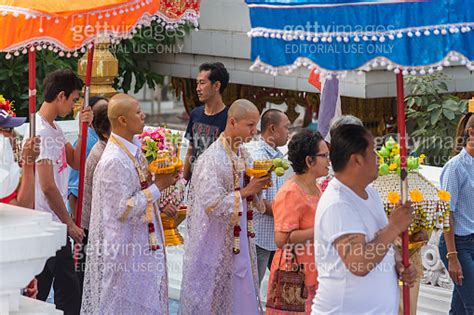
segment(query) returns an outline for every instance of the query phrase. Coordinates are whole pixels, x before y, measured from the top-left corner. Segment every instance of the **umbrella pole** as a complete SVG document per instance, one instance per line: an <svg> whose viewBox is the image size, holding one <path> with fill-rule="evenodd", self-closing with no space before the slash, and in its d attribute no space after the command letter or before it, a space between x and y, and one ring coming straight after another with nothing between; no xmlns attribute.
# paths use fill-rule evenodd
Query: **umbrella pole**
<svg viewBox="0 0 474 315"><path fill-rule="evenodd" d="M29 85L29 91L28 95L29 99L29 131L30 139L36 135L36 121L35 117L36 111L36 50L33 45L28 51L28 63ZM33 200L33 210L35 207L35 200ZM35 172L33 172L33 176L35 176ZM33 196L35 193L33 189Z"/></svg>
<svg viewBox="0 0 474 315"><path fill-rule="evenodd" d="M28 51L28 56L29 78L29 131L30 137L35 137L35 124L36 102L36 51L33 45Z"/></svg>
<svg viewBox="0 0 474 315"><path fill-rule="evenodd" d="M396 75L397 97L397 117L398 133L400 149L401 184L401 192L402 202L404 203L408 200L407 159L406 124L404 102L404 86L403 75L401 72ZM402 232L402 256L403 264L406 269L409 265L409 256L408 245L409 241L408 236L408 231ZM410 290L408 286L403 285L403 311L404 315L410 315Z"/></svg>
<svg viewBox="0 0 474 315"><path fill-rule="evenodd" d="M87 139L88 127L87 123L83 123L81 127L81 147L80 164L79 175L78 198L76 208L76 226L81 227L82 216L83 198L84 188L85 166L86 159ZM86 73L85 83L84 102L82 108L82 110L89 107L90 87L92 68L94 49L94 42L88 50L88 55ZM77 264L77 255L74 255L74 258ZM78 249L76 245L75 251L77 254Z"/></svg>

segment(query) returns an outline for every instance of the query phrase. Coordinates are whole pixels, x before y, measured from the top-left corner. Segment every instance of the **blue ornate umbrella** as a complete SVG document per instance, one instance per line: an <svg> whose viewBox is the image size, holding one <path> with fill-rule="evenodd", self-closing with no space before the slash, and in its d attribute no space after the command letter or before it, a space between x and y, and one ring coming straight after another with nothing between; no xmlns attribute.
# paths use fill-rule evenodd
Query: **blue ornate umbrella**
<svg viewBox="0 0 474 315"><path fill-rule="evenodd" d="M441 70L452 63L462 63L474 71L474 45L470 45L474 40L474 10L469 9L474 5L471 0L437 0L431 1L409 0L402 1L378 0L247 0L250 11L252 46L251 56L256 65L270 73L289 72L301 65L318 67L322 72L339 73L350 70L368 71L373 68L385 68L390 71L405 70L405 74L425 73L429 71Z"/></svg>
<svg viewBox="0 0 474 315"><path fill-rule="evenodd" d="M472 0L315 0L246 0L250 13L251 29L248 34L252 39L251 59L255 61L251 69L258 69L274 75L281 73L287 74L301 66L312 69L330 79L334 76L341 77L348 71L366 72L375 69L386 69L395 73L397 78L398 129L401 152L401 195L404 202L408 199L406 163L406 135L404 105L403 75L425 74L440 71L446 66L460 64L464 65L470 70L474 70L474 38L474 13ZM408 232L403 233L403 261L405 266L409 266L408 255ZM408 287L404 286L403 291L405 315L410 313Z"/></svg>

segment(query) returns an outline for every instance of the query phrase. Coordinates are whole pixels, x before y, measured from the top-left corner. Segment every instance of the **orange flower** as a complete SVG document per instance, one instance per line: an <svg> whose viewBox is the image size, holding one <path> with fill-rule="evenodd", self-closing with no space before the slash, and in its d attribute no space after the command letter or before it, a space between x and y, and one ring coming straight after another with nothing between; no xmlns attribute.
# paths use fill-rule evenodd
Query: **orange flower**
<svg viewBox="0 0 474 315"><path fill-rule="evenodd" d="M426 155L425 154L421 154L418 159L419 160L419 164L422 164L424 161L426 157Z"/></svg>
<svg viewBox="0 0 474 315"><path fill-rule="evenodd" d="M441 201L449 202L451 197L450 198L450 193L447 191L445 190L441 190L438 192L438 196Z"/></svg>
<svg viewBox="0 0 474 315"><path fill-rule="evenodd" d="M396 192L389 192L387 197L388 201L392 204L398 204L401 198L400 194L399 194Z"/></svg>
<svg viewBox="0 0 474 315"><path fill-rule="evenodd" d="M414 202L422 202L424 199L422 192L419 190L415 189L410 192L410 197L413 203Z"/></svg>
<svg viewBox="0 0 474 315"><path fill-rule="evenodd" d="M14 110L13 102L10 101L4 98L4 96L0 94L0 110L5 110L10 116L15 117L16 117Z"/></svg>

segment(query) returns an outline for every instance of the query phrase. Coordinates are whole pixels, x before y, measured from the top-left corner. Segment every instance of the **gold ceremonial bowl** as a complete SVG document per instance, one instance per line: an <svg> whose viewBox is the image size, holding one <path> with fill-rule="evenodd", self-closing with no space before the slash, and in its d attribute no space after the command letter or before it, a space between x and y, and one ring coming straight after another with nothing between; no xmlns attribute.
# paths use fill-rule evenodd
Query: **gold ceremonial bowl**
<svg viewBox="0 0 474 315"><path fill-rule="evenodd" d="M267 175L273 171L273 161L271 160L255 160L254 163L254 167L252 168L247 168L246 171L246 175L250 177L258 177L256 178L262 177ZM269 184L264 186L265 187L262 188L267 189L273 185L271 179Z"/></svg>
<svg viewBox="0 0 474 315"><path fill-rule="evenodd" d="M186 218L187 208L185 207L179 209L176 218L169 218L166 214L162 213L160 214L163 226L165 239L165 246L175 246L184 244L184 240L182 236L179 232L177 228L182 222Z"/></svg>
<svg viewBox="0 0 474 315"><path fill-rule="evenodd" d="M158 167L158 160L156 160L150 163L148 169L149 167L149 171L155 174L168 174L181 170L183 167L183 161L179 159L177 159L174 163L167 167Z"/></svg>

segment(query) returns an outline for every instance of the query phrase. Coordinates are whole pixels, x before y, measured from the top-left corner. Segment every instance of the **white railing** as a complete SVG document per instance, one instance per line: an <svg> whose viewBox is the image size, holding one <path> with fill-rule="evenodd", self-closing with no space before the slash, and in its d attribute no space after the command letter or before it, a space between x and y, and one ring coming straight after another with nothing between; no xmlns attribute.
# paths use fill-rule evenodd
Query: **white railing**
<svg viewBox="0 0 474 315"><path fill-rule="evenodd" d="M50 257L55 255L56 251L66 244L66 226L52 221L52 215L47 213L0 203L0 314L62 314L54 305L22 296L20 292L33 278L43 270L46 260Z"/></svg>

